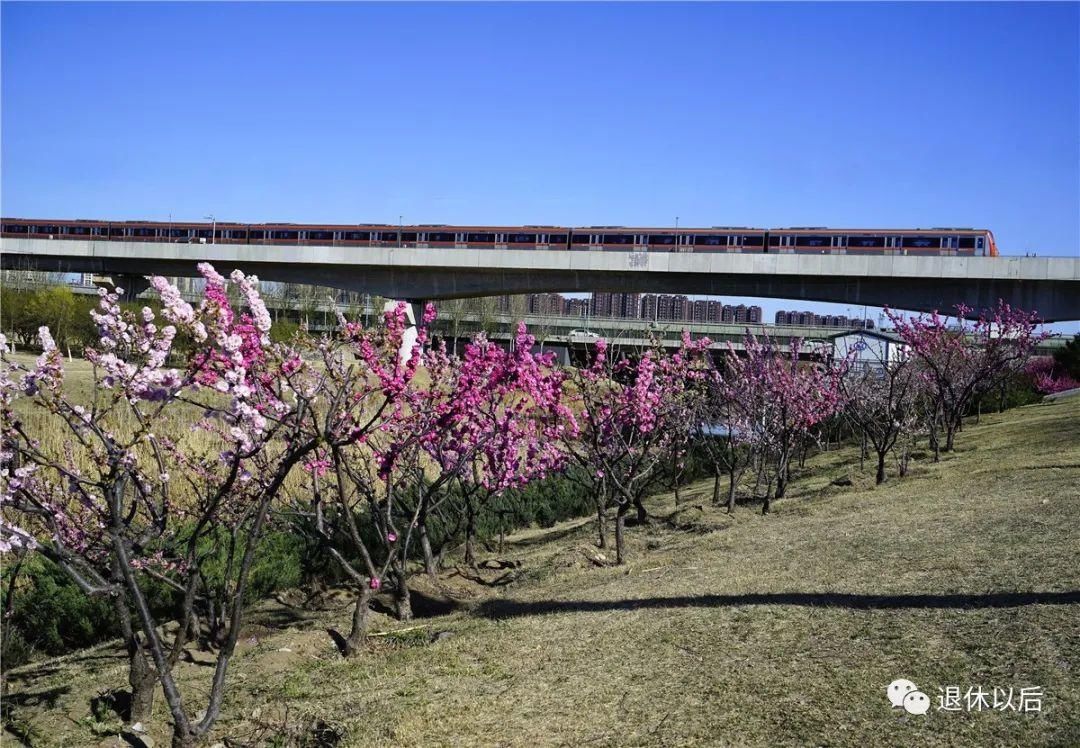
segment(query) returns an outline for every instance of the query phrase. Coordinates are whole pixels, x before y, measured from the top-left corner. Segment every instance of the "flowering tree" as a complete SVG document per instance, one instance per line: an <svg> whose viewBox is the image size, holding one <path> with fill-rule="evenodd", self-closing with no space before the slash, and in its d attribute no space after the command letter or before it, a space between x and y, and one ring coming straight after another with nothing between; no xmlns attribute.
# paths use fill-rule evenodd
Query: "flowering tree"
<svg viewBox="0 0 1080 748"><path fill-rule="evenodd" d="M47 329L39 331L43 352L33 367L25 368L9 358L3 344L0 380L3 452L2 545L32 547L58 564L86 593L112 596L130 657L133 720L149 717L154 680L160 682L173 722L173 746L190 746L207 734L221 709L228 667L242 622L244 594L255 551L270 506L293 467L319 444L311 416L319 389L293 385L304 365L295 351L269 342L270 318L257 290L257 279L236 271L231 275L247 310L237 315L228 304L227 281L205 263L198 268L207 281L205 294L197 310L183 301L177 289L160 277L151 280L161 297L163 326L149 307L136 314L120 310L117 294L104 293L94 319L100 331L99 345L85 352L93 367L93 389L88 406L75 397L64 376L61 357ZM189 630L203 557L198 542L220 522L242 527L230 600L222 613L227 622L203 716L192 720L172 671ZM175 640L167 646L142 584L152 577L180 593L184 617ZM183 370L166 366L180 336L188 338L194 351ZM175 475L185 475L193 492L183 496Z"/></svg>
<svg viewBox="0 0 1080 748"><path fill-rule="evenodd" d="M939 457L938 422L945 428L945 452L953 449L955 434L961 424L961 419L978 396L995 388L1003 381L1021 370L1034 348L1047 334L1036 331L1039 321L1036 313L1015 309L1000 300L997 306L972 321L969 316L971 309L963 305L957 306L957 325L951 328L939 313L906 318L886 308L886 313L897 333L923 369L923 377L930 390L933 410L930 426L930 436L936 461Z"/></svg>
<svg viewBox="0 0 1080 748"><path fill-rule="evenodd" d="M1024 373L1038 392L1044 394L1050 394L1064 391L1080 387L1080 382L1076 381L1068 372L1056 364L1054 358L1047 356L1040 356L1031 358L1024 368Z"/></svg>
<svg viewBox="0 0 1080 748"><path fill-rule="evenodd" d="M461 409L449 439L458 443L451 449L439 439L429 441L431 455L442 468L454 471L464 500L465 530L465 563L475 565L476 516L490 501L510 489L519 488L565 469L569 457L562 437L577 435L577 424L569 408L562 401L566 374L553 368L554 354L536 355L531 353L535 340L519 322L513 347L507 351L493 344L481 334L467 347L463 359L452 363L458 368L454 381L454 400ZM458 469L457 452L467 454L466 462Z"/></svg>
<svg viewBox="0 0 1080 748"><path fill-rule="evenodd" d="M725 378L715 372L705 380L705 388L697 402L698 408L695 418L691 419L698 429L698 439L710 461L714 472L713 503L719 506L721 475L728 475L727 509L728 513L734 513L737 485L752 461L754 450L752 422L751 414L743 411L740 407L747 402L739 393L740 383L730 378Z"/></svg>
<svg viewBox="0 0 1080 748"><path fill-rule="evenodd" d="M521 325L513 352L507 352L479 336L459 358L447 355L443 347L422 354L428 381L422 388L414 382L427 332L421 327L415 344L404 361L396 358L404 326L400 309L387 314L383 332L366 331L342 321L349 347L375 376L355 377L345 399L368 416L360 433L353 424L347 444L327 433L330 449L305 463L315 491L310 513L329 553L359 586L350 635L336 637L344 655L353 655L364 640L370 595L389 579L393 582L398 616L405 621L411 616L407 578L408 551L418 536L428 572L435 573L435 555L428 536L427 518L447 502L452 484L463 488L467 560L472 563L477 511L492 496L562 468L566 458L558 440L573 420L562 402L562 374L551 368L551 358L531 355L532 339ZM346 378L344 350L327 337L321 344L324 369L334 378ZM337 546L344 538L360 563L350 562ZM425 327L435 316L431 306L425 311Z"/></svg>
<svg viewBox="0 0 1080 748"><path fill-rule="evenodd" d="M668 355L659 349L646 350L635 362L624 356L613 362L608 357L607 341L596 341L596 352L589 366L575 372L573 382L581 434L573 448L574 457L593 478L605 499L610 498L616 506L616 564L625 562L624 519L631 507L637 508L639 519L644 521L646 514L642 499L659 481L664 460L670 456L675 420L685 417L684 405L689 383L705 377L709 364L704 354L710 342L707 338L692 342L685 332L682 347L677 354Z"/></svg>
<svg viewBox="0 0 1080 748"><path fill-rule="evenodd" d="M843 397L843 414L873 447L877 457L876 484L886 481L886 458L898 443L907 446L906 439L917 431L923 422L919 401L922 381L917 367L905 354L897 361L880 361L862 371L850 372L839 380ZM901 460L901 470L906 464L906 449Z"/></svg>
<svg viewBox="0 0 1080 748"><path fill-rule="evenodd" d="M302 464L312 489L309 505L297 507L299 514L311 518L321 545L358 587L351 628L347 637L333 632L337 645L347 657L356 653L366 634L370 596L381 588L384 580L393 577L400 616L409 617L409 607L404 562L395 551L399 539L394 510L395 486L384 465L389 438L386 433L405 420L410 406L416 402L415 380L433 311L430 306L411 346L401 355L408 326L403 302L385 312L382 327L368 330L340 316L337 334L324 336L316 343L320 380L331 383L327 389L332 395L321 408L322 445ZM341 552L342 542L353 550L350 555Z"/></svg>
<svg viewBox="0 0 1080 748"><path fill-rule="evenodd" d="M751 334L745 337L745 356L739 356L730 345L722 378L726 407L732 415L731 425L743 435L742 440L753 447L765 466L771 465L775 478L775 499L785 496L791 458L797 446L812 434L812 429L835 412L841 401L839 386L840 370L815 363L800 364L800 341L794 339L786 352L777 349L769 338L760 341ZM762 513L770 511L770 490L767 490Z"/></svg>

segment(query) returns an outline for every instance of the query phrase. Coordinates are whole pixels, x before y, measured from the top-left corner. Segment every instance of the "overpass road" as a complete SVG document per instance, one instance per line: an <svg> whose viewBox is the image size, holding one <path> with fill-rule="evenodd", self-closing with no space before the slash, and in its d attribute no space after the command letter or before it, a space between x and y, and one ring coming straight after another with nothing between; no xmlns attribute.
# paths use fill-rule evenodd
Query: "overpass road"
<svg viewBox="0 0 1080 748"><path fill-rule="evenodd" d="M237 267L268 280L311 284L405 299L444 299L537 292L642 292L767 297L893 307L917 311L950 310L961 301L974 309L985 309L1002 299L1020 308L1037 311L1045 321L1080 320L1080 257L955 257L890 255L682 253L392 248L219 244L178 244L54 239L4 239L0 240L0 266L12 269L132 275L194 276L197 262L209 261L225 272Z"/></svg>

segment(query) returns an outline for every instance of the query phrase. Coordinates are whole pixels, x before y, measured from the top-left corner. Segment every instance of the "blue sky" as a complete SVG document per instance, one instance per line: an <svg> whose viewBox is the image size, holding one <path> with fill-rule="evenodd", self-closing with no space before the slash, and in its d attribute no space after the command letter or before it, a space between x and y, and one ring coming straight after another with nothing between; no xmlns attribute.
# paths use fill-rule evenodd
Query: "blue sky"
<svg viewBox="0 0 1080 748"><path fill-rule="evenodd" d="M1004 253L1076 254L1080 249L1080 9L1078 3L757 4L47 4L2 4L2 210L5 215L131 219L198 219L212 212L224 221L404 222L671 225L678 215L680 225L972 226L992 228Z"/></svg>

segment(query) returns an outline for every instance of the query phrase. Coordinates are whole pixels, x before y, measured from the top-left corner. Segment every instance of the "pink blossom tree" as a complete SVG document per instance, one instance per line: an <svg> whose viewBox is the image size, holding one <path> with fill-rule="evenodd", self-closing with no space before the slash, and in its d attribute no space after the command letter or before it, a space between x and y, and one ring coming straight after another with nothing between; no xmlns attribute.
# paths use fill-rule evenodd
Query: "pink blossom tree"
<svg viewBox="0 0 1080 748"><path fill-rule="evenodd" d="M553 368L551 358L531 355L533 340L521 325L510 353L481 336L465 347L462 358L447 355L444 346L422 353L427 382L419 387L414 380L427 334L422 327L411 353L400 365L395 358L402 326L397 314L388 314L383 334L350 327L355 351L377 377L356 381L348 399L358 404L367 400L369 419L360 437L339 445L329 438L332 448L305 464L315 491L310 513L329 553L359 586L350 634L334 636L345 656L355 655L364 641L370 596L389 580L393 585L397 615L405 621L412 615L406 574L410 550L418 538L428 572L435 573L436 555L428 536L428 518L448 505L452 486L459 486L466 503L460 510L465 523L467 561L473 562L477 512L490 497L561 469L567 459L559 444L564 430L575 428L568 408L561 403L563 374ZM345 538L361 565L357 566L338 548L339 538ZM336 355L324 358L324 369L333 372L343 366ZM435 317L431 307L425 312L425 326ZM331 351L329 338L321 348Z"/></svg>
<svg viewBox="0 0 1080 748"><path fill-rule="evenodd" d="M304 364L295 350L269 342L270 318L257 290L257 279L235 271L230 278L239 289L246 311L237 315L228 303L226 279L204 263L205 294L197 310L184 302L176 288L161 278L151 279L162 300L161 322L149 307L137 315L120 310L117 294L104 293L94 318L100 332L99 344L85 353L93 365L93 391L88 405L75 396L65 380L62 359L47 329L39 331L43 352L33 367L24 367L7 356L6 340L2 346L0 425L4 473L2 545L32 547L58 564L86 592L114 598L128 652L134 720L149 717L155 679L161 684L173 724L173 746L191 746L206 736L221 710L228 668L242 623L246 584L268 511L293 467L320 444L312 412L321 390L295 381ZM198 553L199 540L220 521L243 526L231 598L222 614L227 620L203 714L193 719L172 671L187 636L203 557ZM149 577L165 583L182 594L183 619L172 645L166 643L141 583ZM182 369L167 365L178 337L188 338L194 350ZM59 440L32 430L28 409L45 415L33 423L42 429L59 428ZM186 498L175 488L181 475L199 489Z"/></svg>
<svg viewBox="0 0 1080 748"><path fill-rule="evenodd" d="M625 518L631 508L637 508L639 521L645 522L647 515L642 499L660 482L664 460L669 459L676 421L685 417L684 400L690 383L705 377L710 365L705 354L710 343L707 337L694 342L684 333L682 348L671 356L658 348L646 350L636 361L624 356L614 361L608 357L608 343L602 339L596 342L595 354L589 366L575 372L572 385L576 402L576 414L581 432L573 447L573 456L592 479L604 501L610 498L616 507L615 540L617 565L625 562ZM603 505L598 512L598 529L602 528Z"/></svg>
<svg viewBox="0 0 1080 748"><path fill-rule="evenodd" d="M800 362L801 341L794 339L786 351L776 347L770 339L760 340L748 334L744 341L745 355L739 355L730 345L722 375L724 397L734 426L742 435L744 442L752 446L764 466L771 469L771 476L763 505L763 514L770 512L771 498L783 498L786 492L792 455L803 440L811 436L814 428L838 410L841 400L839 385L841 371L817 362ZM775 495L770 489L775 479Z"/></svg>
<svg viewBox="0 0 1080 748"><path fill-rule="evenodd" d="M931 393L932 411L930 438L937 462L941 450L938 434L938 423L945 429L945 451L953 450L955 434L962 425L962 418L976 399L1022 369L1035 347L1047 334L1038 331L1039 319L1035 312L1025 312L1000 301L998 305L973 320L969 317L971 309L963 305L956 306L956 326L950 326L946 318L936 313L908 318L886 308L886 314L900 337L922 369L922 375Z"/></svg>
<svg viewBox="0 0 1080 748"><path fill-rule="evenodd" d="M901 470L906 471L907 440L918 430L923 421L919 400L922 394L922 381L917 367L905 353L898 360L878 362L860 371L850 371L840 379L843 402L843 414L873 448L877 457L876 484L886 481L886 463L888 454L899 444L903 453L900 459Z"/></svg>

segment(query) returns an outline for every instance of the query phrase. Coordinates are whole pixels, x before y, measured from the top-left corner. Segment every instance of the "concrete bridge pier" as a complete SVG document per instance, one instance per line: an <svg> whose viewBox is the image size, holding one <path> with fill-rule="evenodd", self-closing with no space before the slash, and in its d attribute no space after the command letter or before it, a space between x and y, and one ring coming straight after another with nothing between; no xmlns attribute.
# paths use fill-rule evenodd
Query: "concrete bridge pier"
<svg viewBox="0 0 1080 748"><path fill-rule="evenodd" d="M408 361L418 336L416 320L416 313L418 309L422 315L423 302L416 300L389 300L384 305L383 310L384 314L393 311L401 301L405 302L406 327L399 352L399 357L402 362Z"/></svg>
<svg viewBox="0 0 1080 748"><path fill-rule="evenodd" d="M150 288L149 279L142 275L113 273L109 275L93 275L92 281L95 286L112 290L118 289L122 290L121 301L133 301L141 294Z"/></svg>

